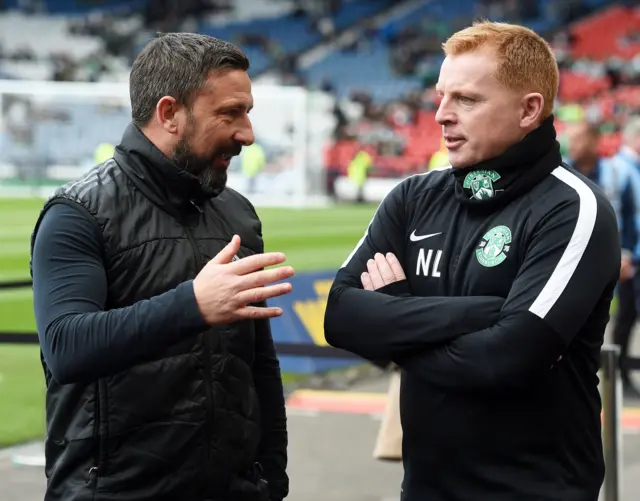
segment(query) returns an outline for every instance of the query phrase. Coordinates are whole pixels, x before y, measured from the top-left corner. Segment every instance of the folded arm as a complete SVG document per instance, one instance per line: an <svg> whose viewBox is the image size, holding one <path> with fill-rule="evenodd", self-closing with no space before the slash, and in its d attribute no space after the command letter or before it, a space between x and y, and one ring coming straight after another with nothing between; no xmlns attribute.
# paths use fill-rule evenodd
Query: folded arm
<svg viewBox="0 0 640 501"><path fill-rule="evenodd" d="M494 297L411 297L407 282L392 284L376 291L364 290L361 281L361 274L367 270L367 261L377 253L393 253L403 263L408 235L405 229L401 184L387 196L376 212L364 236L339 270L329 293L324 322L325 336L330 345L350 351L370 360L389 359L420 347L442 343L490 325L497 320L504 298Z"/></svg>
<svg viewBox="0 0 640 501"><path fill-rule="evenodd" d="M615 217L610 206L596 200L590 189L586 188L581 191L580 201L568 202L547 215L539 225L526 252L525 259L512 286L497 323L489 327L456 339L442 347L423 349L396 357L394 361L408 372L429 382L443 387L472 390L500 390L521 388L530 385L553 366L581 329L590 315L599 311L603 331L608 317L608 309L620 266L620 249Z"/></svg>

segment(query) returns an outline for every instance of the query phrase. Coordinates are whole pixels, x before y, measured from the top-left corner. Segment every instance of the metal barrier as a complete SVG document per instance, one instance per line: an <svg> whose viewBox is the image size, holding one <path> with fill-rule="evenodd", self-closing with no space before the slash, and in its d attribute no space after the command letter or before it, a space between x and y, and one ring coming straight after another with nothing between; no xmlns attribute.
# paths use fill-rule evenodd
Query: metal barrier
<svg viewBox="0 0 640 501"><path fill-rule="evenodd" d="M622 404L622 388L620 372L620 347L616 345L604 345L601 350L601 357L600 364L602 376L601 381L601 389L603 413L603 447L606 469L605 478L601 495L604 501L621 501L622 491L621 477L622 467L622 431L621 426ZM306 343L276 343L275 347L278 354L282 355L348 359L364 361L362 358L350 352L328 346L322 346ZM37 333L0 332L0 344L39 344ZM0 283L0 289L31 287L31 281L21 281L9 283ZM640 358L628 358L627 365L630 370L640 370Z"/></svg>
<svg viewBox="0 0 640 501"><path fill-rule="evenodd" d="M606 345L601 348L602 396L603 418L603 448L606 468L603 492L605 501L621 501L622 497L621 479L622 475L622 433L621 426L622 404L622 387L619 367L620 357L620 347L616 345Z"/></svg>
<svg viewBox="0 0 640 501"><path fill-rule="evenodd" d="M32 282L29 280L22 280L22 281L0 282L0 290L5 289L27 288L32 286Z"/></svg>

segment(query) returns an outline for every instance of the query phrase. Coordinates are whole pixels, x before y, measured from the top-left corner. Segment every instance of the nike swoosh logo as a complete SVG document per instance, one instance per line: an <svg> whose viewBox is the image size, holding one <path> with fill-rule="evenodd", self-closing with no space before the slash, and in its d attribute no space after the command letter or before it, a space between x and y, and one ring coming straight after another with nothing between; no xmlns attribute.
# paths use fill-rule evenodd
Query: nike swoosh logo
<svg viewBox="0 0 640 501"><path fill-rule="evenodd" d="M410 241L415 242L430 238L439 235L443 233L441 232L430 234L417 236L415 230L414 230L410 236Z"/></svg>

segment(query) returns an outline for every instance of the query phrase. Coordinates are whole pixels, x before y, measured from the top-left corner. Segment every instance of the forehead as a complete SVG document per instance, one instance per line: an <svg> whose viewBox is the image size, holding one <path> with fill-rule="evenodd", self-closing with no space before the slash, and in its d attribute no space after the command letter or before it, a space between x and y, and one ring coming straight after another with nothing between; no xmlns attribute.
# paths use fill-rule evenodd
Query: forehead
<svg viewBox="0 0 640 501"><path fill-rule="evenodd" d="M239 70L225 70L227 71L213 73L208 77L207 82L203 90L198 95L197 100L204 104L215 107L226 106L243 106L247 108L253 107L253 98L251 92L251 82L249 77L245 71Z"/></svg>
<svg viewBox="0 0 640 501"><path fill-rule="evenodd" d="M491 50L478 50L457 55L451 55L446 57L441 67L439 78L436 89L441 92L459 92L465 90L470 90L481 91L495 89L498 84L494 77L497 64L496 59Z"/></svg>

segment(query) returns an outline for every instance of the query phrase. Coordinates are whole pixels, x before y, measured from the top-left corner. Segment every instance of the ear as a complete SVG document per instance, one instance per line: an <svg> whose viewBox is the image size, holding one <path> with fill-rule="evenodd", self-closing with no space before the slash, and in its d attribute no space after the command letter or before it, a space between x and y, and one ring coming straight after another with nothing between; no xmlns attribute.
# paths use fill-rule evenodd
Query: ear
<svg viewBox="0 0 640 501"><path fill-rule="evenodd" d="M163 96L158 102L156 106L156 119L158 123L163 129L171 134L175 134L179 133L182 116L184 113L184 106L178 104L175 98L168 96Z"/></svg>
<svg viewBox="0 0 640 501"><path fill-rule="evenodd" d="M520 113L520 124L521 128L526 129L537 126L542 120L542 114L544 106L544 97L539 93L530 93L522 97Z"/></svg>

